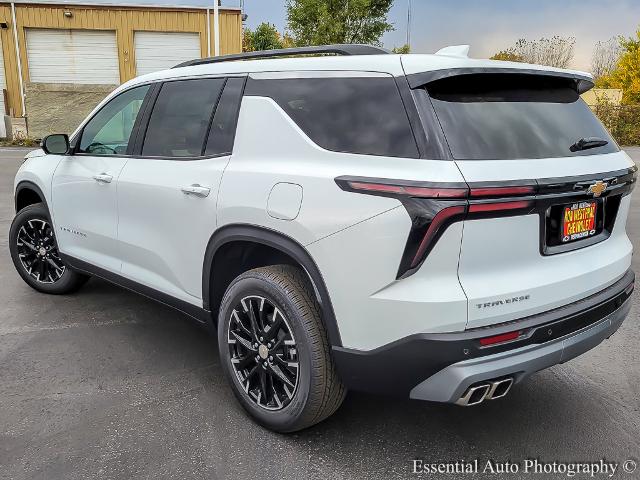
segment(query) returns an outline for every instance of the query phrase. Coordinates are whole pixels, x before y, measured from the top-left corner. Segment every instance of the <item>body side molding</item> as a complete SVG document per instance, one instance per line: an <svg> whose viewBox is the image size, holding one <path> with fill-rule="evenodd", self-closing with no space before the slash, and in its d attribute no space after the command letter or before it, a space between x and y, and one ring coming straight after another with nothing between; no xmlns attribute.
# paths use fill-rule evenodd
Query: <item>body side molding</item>
<svg viewBox="0 0 640 480"><path fill-rule="evenodd" d="M60 252L60 256L64 263L68 265L74 270L97 277L170 307L179 311L207 326L213 325L211 312L197 306L176 298L112 272L93 265L84 261Z"/></svg>

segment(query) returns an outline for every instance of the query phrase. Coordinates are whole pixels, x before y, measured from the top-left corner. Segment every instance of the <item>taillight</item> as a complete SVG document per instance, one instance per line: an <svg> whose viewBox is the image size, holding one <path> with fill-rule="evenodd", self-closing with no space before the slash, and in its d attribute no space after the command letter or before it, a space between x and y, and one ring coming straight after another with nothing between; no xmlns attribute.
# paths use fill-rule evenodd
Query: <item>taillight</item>
<svg viewBox="0 0 640 480"><path fill-rule="evenodd" d="M402 186L391 185L370 183L358 182L348 182L348 185L354 190L366 192L387 193L400 195L406 193Z"/></svg>
<svg viewBox="0 0 640 480"><path fill-rule="evenodd" d="M473 213L496 212L502 211L524 209L529 208L533 206L533 201L512 201L510 202L501 202L481 203L471 204L469 207L469 213Z"/></svg>
<svg viewBox="0 0 640 480"><path fill-rule="evenodd" d="M404 184L392 184L376 182L354 181L345 180L344 182L338 183L344 190L347 185L348 189L356 192L388 195L397 196L408 196L418 198L467 198L469 190L467 187L437 188L439 187L421 186L412 185L408 182Z"/></svg>
<svg viewBox="0 0 640 480"><path fill-rule="evenodd" d="M433 245L433 240L438 231L448 220L465 213L465 206L455 206L447 207L441 210L434 216L427 229L420 243L411 263L411 268L414 268L420 265L425 256L430 245Z"/></svg>
<svg viewBox="0 0 640 480"><path fill-rule="evenodd" d="M396 198L401 202L411 217L412 225L396 278L403 278L412 274L420 267L442 234L450 224L475 216L481 217L521 214L525 210L533 207L536 190L536 185L482 185L470 186L464 183L454 183L448 184L359 177L339 177L334 180L343 191ZM514 196L522 199L510 200Z"/></svg>
<svg viewBox="0 0 640 480"><path fill-rule="evenodd" d="M470 190L470 198L488 198L520 196L535 195L535 187L532 185L524 185L522 186L487 187L472 187Z"/></svg>

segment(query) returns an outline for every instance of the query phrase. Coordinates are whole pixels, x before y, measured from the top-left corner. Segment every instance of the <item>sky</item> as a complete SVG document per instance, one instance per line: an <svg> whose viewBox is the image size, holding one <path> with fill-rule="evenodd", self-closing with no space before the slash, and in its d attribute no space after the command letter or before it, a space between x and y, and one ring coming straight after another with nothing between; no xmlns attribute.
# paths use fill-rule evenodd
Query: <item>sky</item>
<svg viewBox="0 0 640 480"><path fill-rule="evenodd" d="M572 67L589 71L594 46L599 41L605 41L616 35L632 36L640 26L640 0L411 0L412 6L411 44L413 53L432 53L447 45L470 44L470 57L485 58L512 45L520 38L534 40L555 35L576 37L575 55ZM246 24L250 29L263 22L273 23L282 33L286 26L286 15L285 0L244 0L244 9L248 17ZM381 39L387 48L404 45L407 35L407 7L410 0L395 0L388 19L396 28ZM213 6L215 0L123 0L122 3L134 3ZM223 5L239 7L241 0L222 0ZM115 0L87 0L91 2L101 1L120 3Z"/></svg>
<svg viewBox="0 0 640 480"><path fill-rule="evenodd" d="M632 36L640 26L640 0L412 0L412 13L411 43L413 53L432 53L447 45L471 44L470 57L485 58L512 45L520 38L536 39L556 35L576 37L576 48L572 67L584 70L590 70L592 52L596 42L619 35ZM247 25L251 28L264 21L274 24L281 31L286 27L286 12L284 0L244 0L245 11L248 15ZM382 41L387 48L403 45L406 41L408 0L396 0L388 17L396 30L385 34ZM222 2L237 5L238 1Z"/></svg>

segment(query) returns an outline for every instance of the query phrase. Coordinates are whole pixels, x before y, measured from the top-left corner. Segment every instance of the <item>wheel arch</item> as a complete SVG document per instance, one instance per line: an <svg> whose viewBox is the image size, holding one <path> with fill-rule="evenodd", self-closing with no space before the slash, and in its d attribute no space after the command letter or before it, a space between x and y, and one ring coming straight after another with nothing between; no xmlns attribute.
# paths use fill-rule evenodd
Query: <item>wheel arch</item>
<svg viewBox="0 0 640 480"><path fill-rule="evenodd" d="M310 280L321 308L322 320L332 346L342 346L335 314L325 282L314 260L305 248L295 240L280 232L262 227L244 224L236 224L222 227L213 234L208 242L203 265L203 307L211 312L215 323L217 318L216 314L225 291L232 280L245 271L262 266L284 263L292 264L301 268ZM224 255L234 248L236 255Z"/></svg>
<svg viewBox="0 0 640 480"><path fill-rule="evenodd" d="M18 183L16 187L14 200L16 213L18 212L27 206L38 203L43 203L48 210L46 198L41 188L33 182L28 180L23 180Z"/></svg>

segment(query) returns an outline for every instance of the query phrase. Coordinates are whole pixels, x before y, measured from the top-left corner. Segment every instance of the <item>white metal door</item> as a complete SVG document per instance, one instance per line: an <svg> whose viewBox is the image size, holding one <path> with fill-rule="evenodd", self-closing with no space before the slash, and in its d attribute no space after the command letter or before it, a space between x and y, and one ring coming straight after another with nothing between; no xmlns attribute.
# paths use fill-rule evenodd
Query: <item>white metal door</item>
<svg viewBox="0 0 640 480"><path fill-rule="evenodd" d="M129 89L111 99L85 124L76 146L76 153L64 157L60 162L52 180L52 208L56 222L58 246L61 252L113 272L120 272L121 262L118 253L118 219L117 180L127 161L126 153L138 115L150 87L144 85Z"/></svg>
<svg viewBox="0 0 640 480"><path fill-rule="evenodd" d="M64 156L56 171L52 183L52 203L57 225L56 236L60 252L113 272L119 272L121 265L117 256L117 179L128 159L121 157L95 156L74 156Z"/></svg>
<svg viewBox="0 0 640 480"><path fill-rule="evenodd" d="M122 275L192 304L202 306L202 272L203 260L209 239L216 226L216 204L218 187L229 156L191 161L130 158L118 179L118 204L119 208L118 237L122 262ZM193 194L186 193L189 188L195 189Z"/></svg>
<svg viewBox="0 0 640 480"><path fill-rule="evenodd" d="M137 75L141 75L170 68L185 61L201 58L200 38L198 33L149 32L137 31L134 37Z"/></svg>
<svg viewBox="0 0 640 480"><path fill-rule="evenodd" d="M119 213L118 222L118 237L123 276L197 306L202 306L202 279L203 261L209 239L216 226L216 211L217 193L223 172L229 160L224 151L215 151L221 155L206 159L201 156L201 148L207 138L211 116L226 80L218 78L168 82L163 85L156 100L148 123L140 158L130 158L119 177L117 195ZM221 116L214 116L209 138L213 138L224 128L233 128L229 123L221 120L225 111L234 112L240 99L227 96L232 102L222 101L215 113L222 112Z"/></svg>
<svg viewBox="0 0 640 480"><path fill-rule="evenodd" d="M26 29L27 52L30 81L38 83L106 84L120 84L120 79L116 35L115 31L78 30Z"/></svg>

